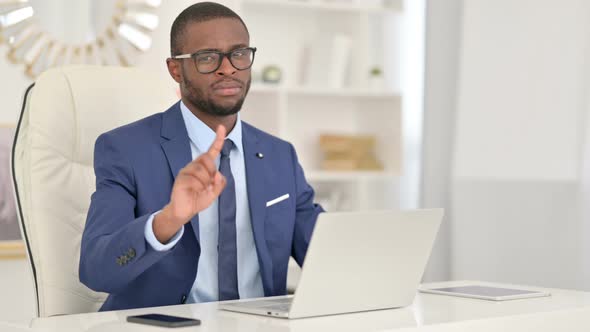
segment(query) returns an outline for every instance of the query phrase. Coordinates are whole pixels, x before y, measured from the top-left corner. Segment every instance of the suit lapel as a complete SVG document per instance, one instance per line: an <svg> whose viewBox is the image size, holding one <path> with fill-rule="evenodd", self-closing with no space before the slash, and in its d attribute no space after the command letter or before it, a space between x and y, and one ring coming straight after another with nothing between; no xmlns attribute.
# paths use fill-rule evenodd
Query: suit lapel
<svg viewBox="0 0 590 332"><path fill-rule="evenodd" d="M266 295L274 294L274 289L272 260L270 254L266 241L265 230L266 205L265 198L265 190L267 183L265 175L269 173L265 170L268 166L264 158L257 157L257 153L268 154L266 147L262 142L260 142L254 129L246 123L242 121L242 136L246 174L247 189L253 233L261 269L261 275L264 291Z"/></svg>
<svg viewBox="0 0 590 332"><path fill-rule="evenodd" d="M172 175L175 179L180 170L190 162L192 161L192 156L188 134L182 116L180 108L180 103L176 103L163 114L161 134L161 145L167 159ZM197 241L199 241L198 214L191 221L191 222Z"/></svg>

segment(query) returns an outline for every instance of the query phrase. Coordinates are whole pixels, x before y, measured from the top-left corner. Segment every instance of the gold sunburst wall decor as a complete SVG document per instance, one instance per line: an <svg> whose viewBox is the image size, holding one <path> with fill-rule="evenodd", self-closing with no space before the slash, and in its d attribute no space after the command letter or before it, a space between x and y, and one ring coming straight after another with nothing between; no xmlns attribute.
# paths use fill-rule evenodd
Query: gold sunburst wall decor
<svg viewBox="0 0 590 332"><path fill-rule="evenodd" d="M7 57L11 63L24 64L25 72L29 77L34 78L48 68L68 64L79 64L116 65L129 66L137 54L148 50L152 43L151 32L157 28L159 21L155 10L161 5L161 0L117 0L114 4L112 14L105 28L81 42L73 43L59 38L42 27L39 18L40 14L35 11L34 0L0 0L0 42L8 45ZM79 4L78 0L73 0L72 4ZM46 5L53 0L44 0ZM67 27L75 29L79 27Z"/></svg>

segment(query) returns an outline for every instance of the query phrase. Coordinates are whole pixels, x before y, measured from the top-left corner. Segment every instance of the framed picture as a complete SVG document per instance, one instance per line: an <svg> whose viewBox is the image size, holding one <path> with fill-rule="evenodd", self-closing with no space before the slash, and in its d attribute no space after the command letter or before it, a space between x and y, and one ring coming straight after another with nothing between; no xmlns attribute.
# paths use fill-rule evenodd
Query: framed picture
<svg viewBox="0 0 590 332"><path fill-rule="evenodd" d="M10 124L0 124L0 259L5 258L11 258L24 257L25 251L18 223L16 207L14 200L11 172L10 171L10 157L15 130L15 126Z"/></svg>

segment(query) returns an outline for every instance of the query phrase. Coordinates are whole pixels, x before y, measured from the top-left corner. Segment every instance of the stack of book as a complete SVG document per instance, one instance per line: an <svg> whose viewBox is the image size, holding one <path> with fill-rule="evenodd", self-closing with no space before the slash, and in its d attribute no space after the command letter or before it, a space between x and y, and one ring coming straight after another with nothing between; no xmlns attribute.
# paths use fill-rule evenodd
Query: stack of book
<svg viewBox="0 0 590 332"><path fill-rule="evenodd" d="M322 164L322 169L327 170L345 170L349 171L358 170L382 170L384 166L376 159L375 152L375 148L376 140L374 136L344 135L336 135L322 134L320 137L320 147L323 153L324 157Z"/></svg>

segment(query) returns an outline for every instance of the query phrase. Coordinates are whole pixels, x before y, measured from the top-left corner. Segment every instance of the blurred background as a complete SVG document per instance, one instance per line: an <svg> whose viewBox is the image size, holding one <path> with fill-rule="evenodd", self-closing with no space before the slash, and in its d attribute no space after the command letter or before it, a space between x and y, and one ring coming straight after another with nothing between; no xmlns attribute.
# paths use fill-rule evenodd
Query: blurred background
<svg viewBox="0 0 590 332"><path fill-rule="evenodd" d="M295 144L309 183L317 190L317 199L330 211L394 208L444 207L446 213L423 281L467 279L575 289L590 290L590 227L586 221L590 212L590 129L590 62L590 2L581 0L229 0L220 2L239 12L248 26L252 45L257 47L252 87L241 114L246 121ZM67 64L134 65L168 75L164 61L169 55L169 30L176 15L196 1L176 0L0 0L0 321L23 321L35 316L32 283L11 200L8 166L10 141L20 113L24 91L45 68ZM170 78L170 93L176 93L175 82Z"/></svg>

